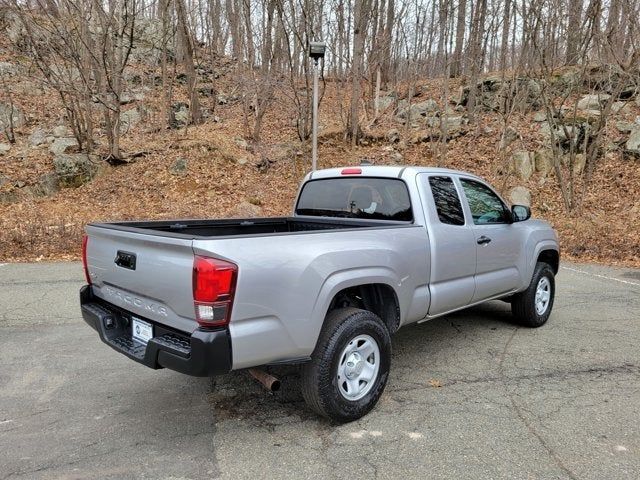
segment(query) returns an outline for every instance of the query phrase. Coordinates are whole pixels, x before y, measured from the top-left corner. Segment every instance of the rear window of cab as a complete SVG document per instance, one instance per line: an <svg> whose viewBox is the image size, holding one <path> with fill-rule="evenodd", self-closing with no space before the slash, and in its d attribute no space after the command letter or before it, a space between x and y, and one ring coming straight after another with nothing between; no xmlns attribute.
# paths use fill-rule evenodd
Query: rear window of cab
<svg viewBox="0 0 640 480"><path fill-rule="evenodd" d="M309 181L303 186L299 196L296 208L296 214L313 216L408 221L414 221L408 189L404 181L394 178L350 177L348 178L332 178L313 180Z"/></svg>

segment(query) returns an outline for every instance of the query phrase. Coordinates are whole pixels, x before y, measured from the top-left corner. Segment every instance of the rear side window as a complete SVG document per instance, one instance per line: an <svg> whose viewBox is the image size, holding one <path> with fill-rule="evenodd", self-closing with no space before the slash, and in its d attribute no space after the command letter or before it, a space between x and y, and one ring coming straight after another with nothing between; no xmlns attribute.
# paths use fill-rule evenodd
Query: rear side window
<svg viewBox="0 0 640 480"><path fill-rule="evenodd" d="M308 182L304 185L300 194L296 208L296 214L302 215L405 221L412 221L413 219L409 194L406 185L402 180L391 178L350 177L348 178L333 178L314 180Z"/></svg>
<svg viewBox="0 0 640 480"><path fill-rule="evenodd" d="M439 220L444 224L459 225L464 225L465 221L460 199L454 184L450 177L440 176L429 177L429 183L433 196Z"/></svg>

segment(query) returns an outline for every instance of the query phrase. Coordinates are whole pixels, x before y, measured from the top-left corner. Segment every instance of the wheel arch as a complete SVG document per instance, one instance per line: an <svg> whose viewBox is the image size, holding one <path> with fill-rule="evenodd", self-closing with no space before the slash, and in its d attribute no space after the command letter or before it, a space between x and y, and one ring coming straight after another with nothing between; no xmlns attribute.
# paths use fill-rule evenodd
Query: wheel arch
<svg viewBox="0 0 640 480"><path fill-rule="evenodd" d="M402 311L402 298L399 291L395 288L400 282L394 271L386 267L371 267L369 268L337 272L327 278L320 291L315 303L312 314L313 336L313 349L317 341L321 330L324 326L326 317L332 308L341 308L337 299L345 296L353 298L354 291L369 305L373 305L374 311L383 321L391 333L395 332L402 323L402 315L406 313Z"/></svg>
<svg viewBox="0 0 640 480"><path fill-rule="evenodd" d="M557 274L559 270L559 254L558 250L550 248L545 248L540 251L537 256L536 263L541 262L547 263L552 267L554 274Z"/></svg>
<svg viewBox="0 0 640 480"><path fill-rule="evenodd" d="M393 287L386 283L366 283L345 288L337 292L333 297L327 309L326 316L333 310L346 307L354 307L369 311L377 315L383 321L390 333L397 331L400 325L400 309L398 297Z"/></svg>

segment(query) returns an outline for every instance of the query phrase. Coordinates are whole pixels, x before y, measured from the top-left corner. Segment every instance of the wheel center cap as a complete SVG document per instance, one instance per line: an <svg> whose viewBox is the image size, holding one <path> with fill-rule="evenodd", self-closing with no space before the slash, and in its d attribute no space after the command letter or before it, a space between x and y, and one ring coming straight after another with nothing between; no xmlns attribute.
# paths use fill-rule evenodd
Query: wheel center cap
<svg viewBox="0 0 640 480"><path fill-rule="evenodd" d="M345 373L348 378L352 379L360 375L364 367L364 361L360 355L356 351L349 356L346 364Z"/></svg>

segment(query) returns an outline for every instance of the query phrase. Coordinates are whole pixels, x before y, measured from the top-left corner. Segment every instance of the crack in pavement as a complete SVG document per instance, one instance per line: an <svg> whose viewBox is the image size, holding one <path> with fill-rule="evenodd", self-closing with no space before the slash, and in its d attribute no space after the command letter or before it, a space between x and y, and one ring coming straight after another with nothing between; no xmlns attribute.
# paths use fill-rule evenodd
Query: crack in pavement
<svg viewBox="0 0 640 480"><path fill-rule="evenodd" d="M213 473L210 478L219 478L222 472L219 467L216 448L215 441L218 430L217 425L217 420L215 412L217 410L214 408L210 408L211 415L212 419L210 432L211 436L211 455L210 460L212 465ZM210 377L209 382L209 388L208 397L211 397L214 393L216 385L216 381L215 377Z"/></svg>
<svg viewBox="0 0 640 480"><path fill-rule="evenodd" d="M563 472L569 476L572 480L579 480L574 472L567 467L556 450L548 444L532 423L527 420L520 407L516 402L513 393L507 387L505 381L505 391L518 418L525 426L529 432L546 451L550 457ZM509 348L519 329L517 326L506 342L500 357L498 368L498 372L506 379L504 372L504 361L507 357Z"/></svg>

